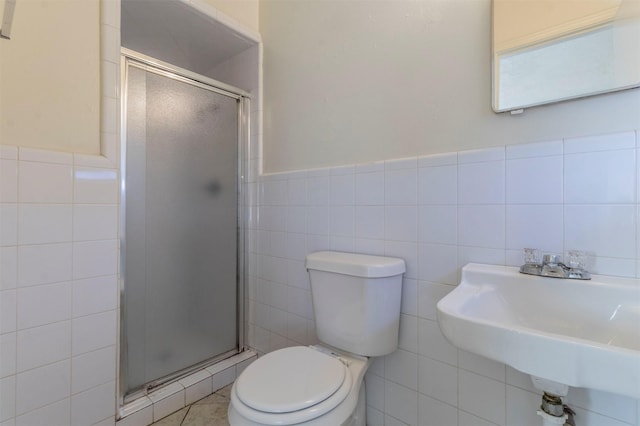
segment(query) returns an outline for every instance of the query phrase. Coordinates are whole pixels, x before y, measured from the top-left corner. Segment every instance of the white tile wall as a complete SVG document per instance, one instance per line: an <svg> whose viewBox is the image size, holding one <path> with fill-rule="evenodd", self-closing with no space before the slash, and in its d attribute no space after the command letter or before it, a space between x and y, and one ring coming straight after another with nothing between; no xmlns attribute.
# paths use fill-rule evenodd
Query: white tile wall
<svg viewBox="0 0 640 426"><path fill-rule="evenodd" d="M16 418L16 425L27 426L62 425L71 425L70 412L71 412L69 399L66 399L29 412Z"/></svg>
<svg viewBox="0 0 640 426"><path fill-rule="evenodd" d="M422 394L419 394L418 418L422 425L429 426L454 425L458 425L458 414L455 407L426 396Z"/></svg>
<svg viewBox="0 0 640 426"><path fill-rule="evenodd" d="M117 111L119 51L119 2L102 2L102 31L112 35L103 45L115 53L108 58L103 54L104 97L101 136L101 157L10 146L0 146L0 420L2 425L31 426L114 424L115 410L117 296L116 277L118 224Z"/></svg>
<svg viewBox="0 0 640 426"><path fill-rule="evenodd" d="M563 200L563 159L561 155L509 159L506 163L506 202L510 204L561 204Z"/></svg>
<svg viewBox="0 0 640 426"><path fill-rule="evenodd" d="M267 352L286 345L315 343L309 285L303 262L305 253L331 248L403 257L408 264L404 282L399 350L375 363L366 375L369 425L516 426L540 424L536 411L540 398L525 375L496 362L456 349L443 338L437 323L435 304L458 283L460 267L469 262L520 265L524 246L561 254L570 249L588 250L594 273L640 277L639 148L638 130L610 135L601 135L347 166L262 176L259 181L279 190L259 192L258 205L260 220L255 229L251 257L259 260L251 273L250 312L250 342L258 351ZM639 425L640 402L609 394L599 394L581 389L571 389L568 400L578 413L578 425ZM285 211L283 223L273 218Z"/></svg>
<svg viewBox="0 0 640 426"><path fill-rule="evenodd" d="M74 154L10 147L1 149L3 185L0 201L2 208L2 234L0 303L2 307L0 319L0 335L2 404L0 411L0 421L8 421L16 425L89 425L113 418L115 412L117 277L118 198L100 199L100 205L88 204L96 200L79 199L83 192L101 192L105 182L90 180L80 185L74 175L84 168L74 166ZM115 166L106 173L116 185L118 172Z"/></svg>
<svg viewBox="0 0 640 426"><path fill-rule="evenodd" d="M17 333L17 353L23 354L18 358L17 367L18 373L59 361L70 358L71 338L70 321L62 321L42 326L30 328Z"/></svg>
<svg viewBox="0 0 640 426"><path fill-rule="evenodd" d="M88 352L72 358L72 377L71 390L74 395L102 384L109 383L116 375L115 366L112 361L117 355L115 347L111 346L106 347L92 352Z"/></svg>

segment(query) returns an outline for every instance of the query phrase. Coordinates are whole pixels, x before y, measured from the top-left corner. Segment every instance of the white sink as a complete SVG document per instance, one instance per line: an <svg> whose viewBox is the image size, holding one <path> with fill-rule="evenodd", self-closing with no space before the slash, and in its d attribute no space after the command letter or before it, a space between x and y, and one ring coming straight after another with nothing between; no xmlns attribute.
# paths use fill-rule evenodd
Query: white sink
<svg viewBox="0 0 640 426"><path fill-rule="evenodd" d="M606 391L640 399L640 280L596 275L589 281L548 278L519 274L518 268L470 263L463 267L461 283L437 304L438 318L441 329L450 342L460 348L506 364L524 373L572 386Z"/></svg>

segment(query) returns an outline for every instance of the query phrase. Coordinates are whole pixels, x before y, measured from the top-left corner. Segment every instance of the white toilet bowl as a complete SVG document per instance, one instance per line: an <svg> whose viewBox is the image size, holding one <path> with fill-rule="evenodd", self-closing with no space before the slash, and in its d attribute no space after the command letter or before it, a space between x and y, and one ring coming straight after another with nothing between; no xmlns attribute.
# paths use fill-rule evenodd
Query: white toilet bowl
<svg viewBox="0 0 640 426"><path fill-rule="evenodd" d="M372 357L388 355L397 349L400 316L402 277L405 271L403 259L339 252L322 251L307 255L306 267L309 273L317 336L322 345L308 347L300 346L282 349L266 354L247 367L233 385L228 413L229 421L232 426L291 425L318 426L365 426L366 421L364 377Z"/></svg>
<svg viewBox="0 0 640 426"><path fill-rule="evenodd" d="M318 426L365 426L365 396L364 375L370 363L368 358L339 352L322 346L297 346L274 351L260 358L246 368L233 385L228 413L230 425L236 426L291 425Z"/></svg>

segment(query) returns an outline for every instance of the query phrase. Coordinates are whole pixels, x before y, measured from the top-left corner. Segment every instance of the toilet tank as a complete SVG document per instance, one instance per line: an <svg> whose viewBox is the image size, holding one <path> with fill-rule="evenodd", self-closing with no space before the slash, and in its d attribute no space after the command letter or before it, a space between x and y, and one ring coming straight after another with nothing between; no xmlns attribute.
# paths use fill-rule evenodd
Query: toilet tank
<svg viewBox="0 0 640 426"><path fill-rule="evenodd" d="M403 259L341 252L323 251L307 255L306 267L309 272L317 335L319 340L334 347L363 356L381 356L397 350L398 341L402 284L402 276L405 271L405 264Z"/></svg>

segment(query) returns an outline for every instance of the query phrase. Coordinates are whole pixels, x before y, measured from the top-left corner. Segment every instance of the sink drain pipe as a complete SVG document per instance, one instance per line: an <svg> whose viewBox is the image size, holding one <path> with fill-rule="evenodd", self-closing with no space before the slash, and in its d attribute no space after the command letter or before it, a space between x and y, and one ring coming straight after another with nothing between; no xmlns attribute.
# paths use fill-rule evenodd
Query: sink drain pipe
<svg viewBox="0 0 640 426"><path fill-rule="evenodd" d="M542 403L539 410L537 412L538 415L542 417L542 426L575 426L574 418L575 412L562 402L562 398L558 396L545 392L542 397Z"/></svg>
<svg viewBox="0 0 640 426"><path fill-rule="evenodd" d="M530 377L535 388L543 392L542 400L540 408L537 413L542 419L542 426L575 426L574 417L576 413L563 403L562 397L567 395L569 387L566 385L534 376Z"/></svg>

